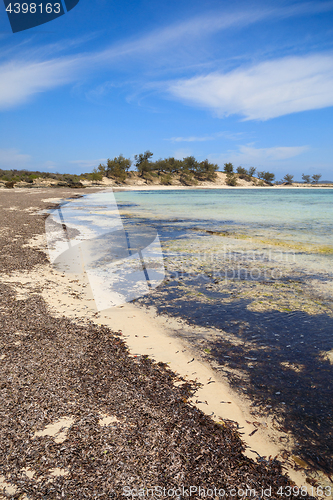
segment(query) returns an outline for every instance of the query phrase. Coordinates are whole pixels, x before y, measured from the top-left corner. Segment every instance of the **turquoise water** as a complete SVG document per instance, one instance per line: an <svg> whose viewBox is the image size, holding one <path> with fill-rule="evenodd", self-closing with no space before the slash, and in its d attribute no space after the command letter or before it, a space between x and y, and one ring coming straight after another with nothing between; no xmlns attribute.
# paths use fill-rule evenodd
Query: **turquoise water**
<svg viewBox="0 0 333 500"><path fill-rule="evenodd" d="M314 245L333 246L333 190L329 189L257 189L236 189L229 190L225 189L203 190L137 191L120 192L114 193L119 207L132 214L148 218L166 220L177 219L196 227L246 234Z"/></svg>

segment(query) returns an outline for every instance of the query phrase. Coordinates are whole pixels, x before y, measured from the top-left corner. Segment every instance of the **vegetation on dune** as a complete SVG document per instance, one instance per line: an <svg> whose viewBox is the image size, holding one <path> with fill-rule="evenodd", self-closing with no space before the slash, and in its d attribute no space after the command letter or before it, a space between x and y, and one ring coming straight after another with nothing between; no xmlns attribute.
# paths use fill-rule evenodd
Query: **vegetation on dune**
<svg viewBox="0 0 333 500"><path fill-rule="evenodd" d="M112 160L108 158L106 165L99 164L97 173L100 174L100 179L95 180L101 180L103 176L114 179L119 182L123 182L126 180L128 171L132 164L131 160L126 158L121 154Z"/></svg>
<svg viewBox="0 0 333 500"><path fill-rule="evenodd" d="M291 185L293 182L293 180L294 176L289 174L286 174L283 179L283 182L287 184L287 185Z"/></svg>
<svg viewBox="0 0 333 500"><path fill-rule="evenodd" d="M194 186L201 182L207 181L212 182L216 181L219 168L217 164L211 163L206 159L200 162L193 156L186 157L181 160L172 157L152 161L153 153L148 150L143 153L134 156L134 166L136 171L130 171L133 162L121 154L113 159L107 159L106 163L94 168L92 172L84 173L78 175L22 170L0 170L0 182L4 182L6 187L11 188L16 184L22 182L26 185L36 185L36 179L49 180L53 186L84 187L83 181L101 182L105 176L119 185L136 176L148 183L171 185L175 182L188 186ZM258 171L255 178L256 167L245 168L239 165L235 171L232 162L224 163L223 171L226 175L226 185L231 186L237 186L239 178L258 186L273 185L276 177L273 173L266 171ZM307 175L302 174L303 184L318 184L322 174ZM275 184L284 183L292 186L294 176L287 173L282 180Z"/></svg>
<svg viewBox="0 0 333 500"><path fill-rule="evenodd" d="M58 182L55 183L60 186L79 187L84 187L80 180L84 179L86 174L77 175L75 174L63 174L46 172L34 171L11 169L13 170L4 170L0 169L0 181L4 181L7 187L14 187L15 184L21 182L32 185L35 179L53 180Z"/></svg>
<svg viewBox="0 0 333 500"><path fill-rule="evenodd" d="M155 162L150 159L154 155L149 150L144 153L135 156L135 166L138 172L139 176L148 181L152 180L155 177L160 177L160 183L165 184L172 184L172 175L179 175L179 178L182 184L187 185L195 185L199 181L214 181L216 178L216 172L218 169L218 165L210 163L207 159L203 161L199 162L192 156L187 157L182 160L178 160L173 157L163 159L159 159Z"/></svg>
<svg viewBox="0 0 333 500"><path fill-rule="evenodd" d="M274 181L275 177L275 174L272 173L267 171L262 171L257 173L258 178L266 182L271 185Z"/></svg>
<svg viewBox="0 0 333 500"><path fill-rule="evenodd" d="M316 174L312 176L312 183L317 184L319 181L321 177L321 174Z"/></svg>

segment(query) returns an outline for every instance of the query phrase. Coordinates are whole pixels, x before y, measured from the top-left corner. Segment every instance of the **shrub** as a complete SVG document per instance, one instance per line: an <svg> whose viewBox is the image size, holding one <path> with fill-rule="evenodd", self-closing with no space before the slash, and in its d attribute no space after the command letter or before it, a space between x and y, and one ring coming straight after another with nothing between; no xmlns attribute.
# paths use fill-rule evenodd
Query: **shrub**
<svg viewBox="0 0 333 500"><path fill-rule="evenodd" d="M244 168L240 166L236 168L238 169L236 170L238 174L245 176L249 175L248 174L248 171Z"/></svg>
<svg viewBox="0 0 333 500"><path fill-rule="evenodd" d="M160 180L160 184L165 185L172 185L172 178L170 174L164 174L166 175L161 175Z"/></svg>
<svg viewBox="0 0 333 500"><path fill-rule="evenodd" d="M183 171L180 177L180 182L186 186L197 185L198 182L197 181L194 177L192 173L188 171Z"/></svg>
<svg viewBox="0 0 333 500"><path fill-rule="evenodd" d="M312 183L313 183L317 184L322 176L321 174L314 174L312 177Z"/></svg>
<svg viewBox="0 0 333 500"><path fill-rule="evenodd" d="M273 182L275 178L275 174L273 173L271 173L267 171L268 172L264 172L263 179L266 182L270 184L272 184L272 182Z"/></svg>
<svg viewBox="0 0 333 500"><path fill-rule="evenodd" d="M103 176L104 175L100 172L96 170L98 169L94 168L93 172L85 175L88 180L94 181L92 182L102 181Z"/></svg>
<svg viewBox="0 0 333 500"><path fill-rule="evenodd" d="M266 182L270 184L274 181L275 177L275 174L271 173L267 171L261 171L257 173L259 179L261 179Z"/></svg>
<svg viewBox="0 0 333 500"><path fill-rule="evenodd" d="M265 172L263 171L258 171L257 173L258 179L263 179L263 178L265 174Z"/></svg>
<svg viewBox="0 0 333 500"><path fill-rule="evenodd" d="M244 179L249 182L250 180L251 182L251 176L248 171L244 168L240 166L238 167L237 168L237 172L240 179Z"/></svg>
<svg viewBox="0 0 333 500"><path fill-rule="evenodd" d="M218 165L216 164L209 163L207 159L198 164L196 174L195 173L196 178L202 181L213 181L215 180L217 176L216 172L218 169Z"/></svg>
<svg viewBox="0 0 333 500"><path fill-rule="evenodd" d="M142 177L151 171L153 166L152 162L150 162L150 158L154 155L148 149L146 152L142 154L136 155L134 157L136 161L135 165L140 176Z"/></svg>
<svg viewBox="0 0 333 500"><path fill-rule="evenodd" d="M302 179L304 182L305 183L310 183L310 175L308 175L302 174Z"/></svg>
<svg viewBox="0 0 333 500"><path fill-rule="evenodd" d="M227 172L226 184L230 186L236 186L237 184L237 179L234 173L229 172L228 174Z"/></svg>
<svg viewBox="0 0 333 500"><path fill-rule="evenodd" d="M128 171L131 165L131 159L126 158L121 154L113 159L108 159L106 166L100 164L98 168L99 172L106 175L108 178L112 178L118 181L123 182L126 180Z"/></svg>
<svg viewBox="0 0 333 500"><path fill-rule="evenodd" d="M283 180L286 184L290 185L294 182L293 181L294 176L289 174L286 174L283 179Z"/></svg>
<svg viewBox="0 0 333 500"><path fill-rule="evenodd" d="M233 171L233 164L231 163L225 163L224 166L224 172L228 174L228 173L232 173Z"/></svg>

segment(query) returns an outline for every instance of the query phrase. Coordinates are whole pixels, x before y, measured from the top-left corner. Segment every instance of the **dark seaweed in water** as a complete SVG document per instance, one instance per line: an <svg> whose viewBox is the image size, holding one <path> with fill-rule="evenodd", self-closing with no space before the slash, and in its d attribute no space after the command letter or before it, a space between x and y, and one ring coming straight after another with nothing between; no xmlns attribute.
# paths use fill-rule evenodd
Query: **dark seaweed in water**
<svg viewBox="0 0 333 500"><path fill-rule="evenodd" d="M270 413L274 411L279 428L293 432L297 445L295 452L303 457L310 465L327 473L333 474L333 366L320 355L320 351L333 349L333 318L326 314L310 315L304 312L281 312L274 310L259 312L246 309L251 300L235 299L230 303L221 302L222 294L207 290L205 285L213 280L206 276L195 278L183 275L181 279L181 284L189 287L196 292L203 292L212 301L201 301L194 295L184 295L179 279L165 283L150 295L140 299L140 303L156 306L159 313L166 311L166 303L168 314L186 319L190 324L213 327L234 334L239 340L236 345L221 333L219 340L210 340L209 351L222 368L235 368L243 373L246 377L240 377L231 371L226 370L225 374L235 388L247 394L253 401L252 405ZM294 371L287 366L303 365L301 371Z"/></svg>

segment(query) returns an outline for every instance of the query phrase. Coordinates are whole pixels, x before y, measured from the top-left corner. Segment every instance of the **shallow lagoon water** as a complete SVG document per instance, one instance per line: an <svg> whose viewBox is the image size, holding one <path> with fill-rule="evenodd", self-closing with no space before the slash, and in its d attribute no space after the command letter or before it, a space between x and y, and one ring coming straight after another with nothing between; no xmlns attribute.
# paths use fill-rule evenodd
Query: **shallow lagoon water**
<svg viewBox="0 0 333 500"><path fill-rule="evenodd" d="M131 203L135 205L135 213L142 216L166 219L176 218L193 220L197 221L199 227L208 226L217 230L243 231L250 235L262 235L295 242L332 246L333 222L333 189L289 189L279 190L270 188L266 189L236 189L207 189L164 191L143 191L121 192L116 193L116 199L121 204Z"/></svg>

